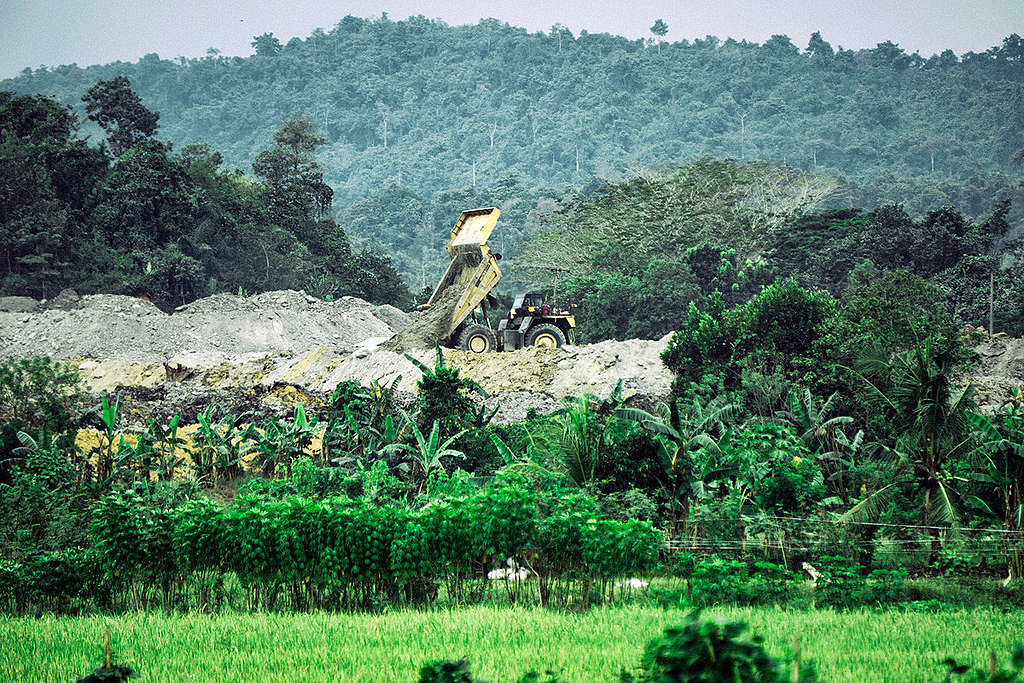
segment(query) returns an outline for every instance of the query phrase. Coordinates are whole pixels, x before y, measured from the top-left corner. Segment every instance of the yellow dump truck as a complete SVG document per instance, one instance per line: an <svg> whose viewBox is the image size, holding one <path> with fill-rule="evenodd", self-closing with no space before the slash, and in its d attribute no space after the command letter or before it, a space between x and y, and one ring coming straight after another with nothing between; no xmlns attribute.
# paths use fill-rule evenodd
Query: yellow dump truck
<svg viewBox="0 0 1024 683"><path fill-rule="evenodd" d="M524 346L555 347L574 342L575 320L571 310L557 310L537 294L523 294L517 297L511 312L493 329L488 319L487 306L496 302L492 294L502 276L497 261L502 257L490 250L487 240L495 228L501 212L495 207L464 211L454 225L448 247L450 264L428 301L422 308L429 318L437 322L435 328L437 341L443 345L479 352L516 349Z"/></svg>

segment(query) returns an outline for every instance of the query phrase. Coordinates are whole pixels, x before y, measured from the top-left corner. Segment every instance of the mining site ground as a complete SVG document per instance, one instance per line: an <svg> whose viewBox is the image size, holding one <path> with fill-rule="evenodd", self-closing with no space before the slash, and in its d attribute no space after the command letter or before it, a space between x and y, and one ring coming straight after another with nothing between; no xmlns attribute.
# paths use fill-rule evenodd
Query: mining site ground
<svg viewBox="0 0 1024 683"><path fill-rule="evenodd" d="M411 404L420 372L404 353L378 347L409 323L411 316L391 306L377 306L350 296L327 303L300 291L271 291L247 298L223 293L193 302L167 314L145 300L119 295L85 295L64 292L48 302L13 296L0 299L0 358L48 355L77 369L92 394L120 394L130 423L143 425L151 418L166 420L179 413L184 424L212 402L229 412L288 414L298 399L314 406L325 399L339 382L352 378L367 386L374 380L391 385ZM589 345L478 354L445 348L445 360L487 391L486 404L497 408L496 421L520 421L531 408L542 414L560 408L563 397L587 394L606 397L621 379L625 395L635 395L638 404L650 406L668 396L672 376L659 360L668 339L609 341ZM434 365L434 348L418 348L407 352L427 365Z"/></svg>

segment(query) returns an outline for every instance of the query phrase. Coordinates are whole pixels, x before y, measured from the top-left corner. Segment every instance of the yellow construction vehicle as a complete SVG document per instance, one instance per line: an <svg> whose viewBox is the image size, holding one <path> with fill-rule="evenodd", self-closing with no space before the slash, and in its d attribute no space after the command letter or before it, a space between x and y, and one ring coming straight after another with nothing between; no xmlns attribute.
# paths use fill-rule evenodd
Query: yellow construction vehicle
<svg viewBox="0 0 1024 683"><path fill-rule="evenodd" d="M427 303L421 309L431 322L436 321L434 328L437 340L442 345L479 352L499 350L512 350L526 346L555 348L574 341L575 319L571 310L557 310L537 294L522 294L517 297L511 312L493 329L487 315L487 306L497 304L492 294L502 276L497 263L501 255L490 251L487 241L496 225L501 212L495 207L463 211L452 229L448 249L451 261Z"/></svg>

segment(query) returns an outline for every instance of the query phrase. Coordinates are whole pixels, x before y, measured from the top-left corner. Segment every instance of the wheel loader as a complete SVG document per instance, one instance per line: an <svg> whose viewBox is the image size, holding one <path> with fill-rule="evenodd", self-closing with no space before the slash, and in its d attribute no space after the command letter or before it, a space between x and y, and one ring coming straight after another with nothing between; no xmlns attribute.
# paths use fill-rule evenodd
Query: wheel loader
<svg viewBox="0 0 1024 683"><path fill-rule="evenodd" d="M525 293L517 296L508 315L493 329L487 316L488 306L495 306L497 302L492 293L503 275L496 263L502 256L491 251L487 242L496 225L501 212L495 207L463 211L452 230L448 248L451 261L427 303L419 308L424 311L431 311L440 321L437 331L440 345L478 352L510 350L531 346L554 348L575 342L575 320L571 307L560 311L545 301L541 294Z"/></svg>

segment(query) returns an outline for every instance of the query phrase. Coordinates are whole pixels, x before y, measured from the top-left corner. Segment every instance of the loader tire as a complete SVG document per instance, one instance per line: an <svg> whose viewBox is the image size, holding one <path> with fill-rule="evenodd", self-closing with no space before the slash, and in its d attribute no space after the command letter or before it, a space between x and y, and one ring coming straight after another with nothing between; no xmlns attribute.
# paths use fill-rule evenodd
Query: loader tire
<svg viewBox="0 0 1024 683"><path fill-rule="evenodd" d="M475 324L466 327L460 334L458 342L459 348L477 353L481 353L495 351L497 347L497 342L495 334L491 329L483 325Z"/></svg>
<svg viewBox="0 0 1024 683"><path fill-rule="evenodd" d="M525 345L544 348L556 348L566 345L566 340L565 335L561 329L555 325L551 324L541 324L531 327L527 332L525 338Z"/></svg>

